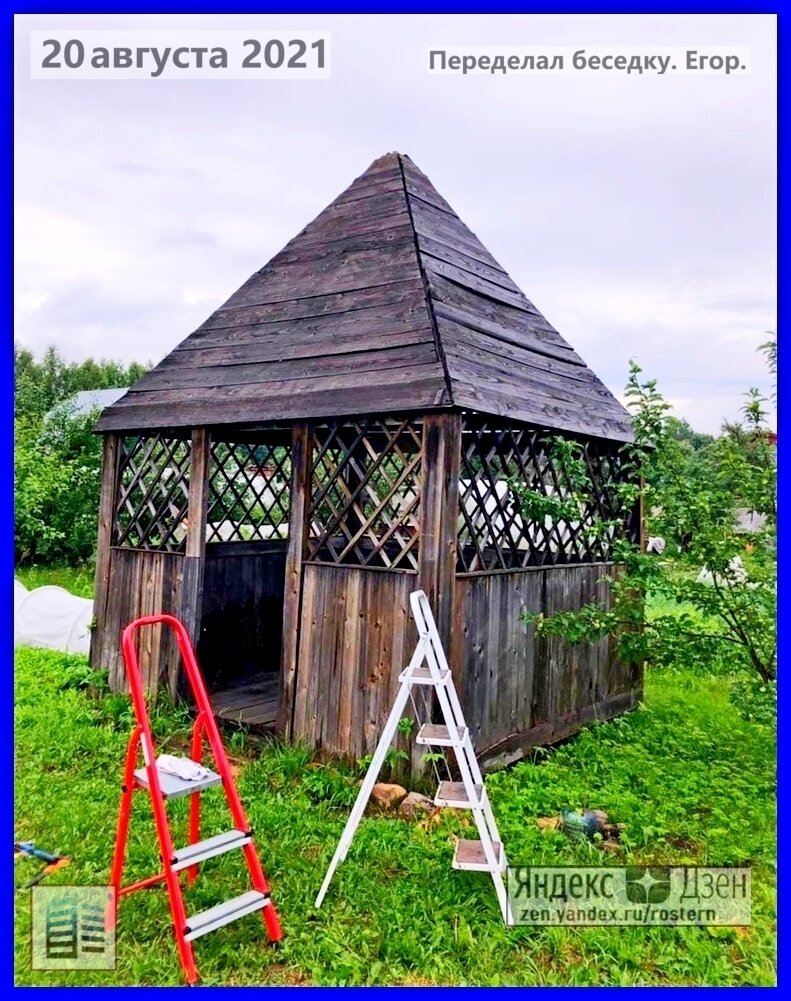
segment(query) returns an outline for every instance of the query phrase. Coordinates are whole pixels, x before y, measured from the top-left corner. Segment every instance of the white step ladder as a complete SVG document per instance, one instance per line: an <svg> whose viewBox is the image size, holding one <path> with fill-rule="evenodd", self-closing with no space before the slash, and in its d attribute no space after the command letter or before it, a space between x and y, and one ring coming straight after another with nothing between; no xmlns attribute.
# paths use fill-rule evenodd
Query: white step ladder
<svg viewBox="0 0 791 1001"><path fill-rule="evenodd" d="M424 592L419 590L410 594L410 603L419 638L409 665L399 676L400 687L373 757L315 902L317 909L321 906L337 867L346 856L406 707L414 686L433 686L445 724L427 722L422 724L416 738L417 744L453 748L461 781L440 781L434 802L438 806L471 810L480 840L458 840L452 863L454 869L490 872L494 884L504 922L512 924L510 909L503 875L507 866L506 855L489 802L485 785L430 606Z"/></svg>

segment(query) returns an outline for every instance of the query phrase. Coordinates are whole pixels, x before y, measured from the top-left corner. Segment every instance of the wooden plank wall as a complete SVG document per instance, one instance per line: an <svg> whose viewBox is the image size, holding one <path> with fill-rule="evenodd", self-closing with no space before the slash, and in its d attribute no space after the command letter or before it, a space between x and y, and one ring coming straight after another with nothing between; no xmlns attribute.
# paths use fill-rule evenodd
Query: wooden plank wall
<svg viewBox="0 0 791 1001"><path fill-rule="evenodd" d="M251 544L233 543L207 545L204 571L202 620L197 656L208 685L225 685L249 679L263 672L279 672L283 629L283 603L287 544L285 540Z"/></svg>
<svg viewBox="0 0 791 1001"><path fill-rule="evenodd" d="M608 564L590 564L526 570L459 575L456 584L455 619L451 659L459 692L477 752L489 764L516 760L530 747L561 740L589 721L611 717L632 707L642 695L642 672L619 663L614 654L614 644L607 638L595 644L573 646L557 638L537 638L520 617L524 610L549 612L577 608L594 598L609 605L609 579L617 570Z"/></svg>
<svg viewBox="0 0 791 1001"><path fill-rule="evenodd" d="M397 690L397 677L413 651L417 638L409 610L409 594L417 586L415 573L306 563L303 572L301 622L292 734L327 754L338 754L357 759L374 751ZM399 735L400 746L408 752L405 738Z"/></svg>
<svg viewBox="0 0 791 1001"><path fill-rule="evenodd" d="M121 634L130 621L140 616L163 613L180 614L181 593L184 557L180 554L127 549L115 547L110 549L107 574L109 599L103 621L98 621L91 653L92 666L109 671L109 686L116 692L126 691L125 671L121 648ZM179 667L178 648L170 629L162 636L162 626L153 626L139 632L138 654L144 683L152 693L165 684L172 697L176 695Z"/></svg>

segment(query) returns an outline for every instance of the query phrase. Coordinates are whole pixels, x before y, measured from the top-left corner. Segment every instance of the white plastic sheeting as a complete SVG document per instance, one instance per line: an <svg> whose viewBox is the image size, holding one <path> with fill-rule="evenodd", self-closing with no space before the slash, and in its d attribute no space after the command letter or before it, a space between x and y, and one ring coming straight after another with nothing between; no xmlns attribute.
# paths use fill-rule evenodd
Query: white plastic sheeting
<svg viewBox="0 0 791 1001"><path fill-rule="evenodd" d="M72 653L88 654L90 642L90 626L93 616L93 600L76 596L59 586L44 586L29 591L19 581L14 580L14 646L22 645L44 647Z"/></svg>

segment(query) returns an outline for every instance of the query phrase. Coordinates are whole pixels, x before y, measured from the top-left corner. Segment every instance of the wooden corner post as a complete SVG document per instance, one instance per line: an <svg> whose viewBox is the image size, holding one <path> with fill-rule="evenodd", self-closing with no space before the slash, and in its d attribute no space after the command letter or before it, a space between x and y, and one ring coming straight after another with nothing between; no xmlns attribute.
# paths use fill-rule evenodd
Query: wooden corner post
<svg viewBox="0 0 791 1001"><path fill-rule="evenodd" d="M277 720L277 732L287 738L291 738L296 680L298 663L299 626L302 589L302 566L306 550L310 521L309 512L311 497L312 463L311 432L308 423L300 422L293 426L291 461L292 465L288 544L285 572L285 583L283 613L283 633L281 663L281 686Z"/></svg>
<svg viewBox="0 0 791 1001"><path fill-rule="evenodd" d="M188 490L187 526L180 605L180 617L186 628L193 646L197 646L201 625L209 474L211 440L209 431L205 428L197 428L192 430ZM168 686L171 696L175 697L180 685L179 662L167 665L168 677Z"/></svg>
<svg viewBox="0 0 791 1001"><path fill-rule="evenodd" d="M461 415L456 413L425 414L423 423L421 474L422 486L419 513L419 560L418 583L426 594L434 616L442 643L446 650L450 650L454 603L457 548L457 530L461 449Z"/></svg>
<svg viewBox="0 0 791 1001"><path fill-rule="evenodd" d="M100 649L102 644L109 595L111 551L115 522L115 511L118 473L120 458L120 437L116 434L109 434L104 437L99 510L94 595L94 627L92 631L90 645L90 660L92 668L97 669L101 667Z"/></svg>

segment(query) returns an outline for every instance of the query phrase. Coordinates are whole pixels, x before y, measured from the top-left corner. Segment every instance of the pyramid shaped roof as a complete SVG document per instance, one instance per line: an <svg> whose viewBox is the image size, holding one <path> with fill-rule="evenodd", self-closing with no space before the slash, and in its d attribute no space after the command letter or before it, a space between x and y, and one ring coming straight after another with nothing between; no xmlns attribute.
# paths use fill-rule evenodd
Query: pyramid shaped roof
<svg viewBox="0 0 791 1001"><path fill-rule="evenodd" d="M621 441L632 439L628 413L524 294L407 155L392 153L382 156L177 347L102 414L96 429L102 432L200 426L243 425L349 415L444 409L474 410L552 429Z"/></svg>

